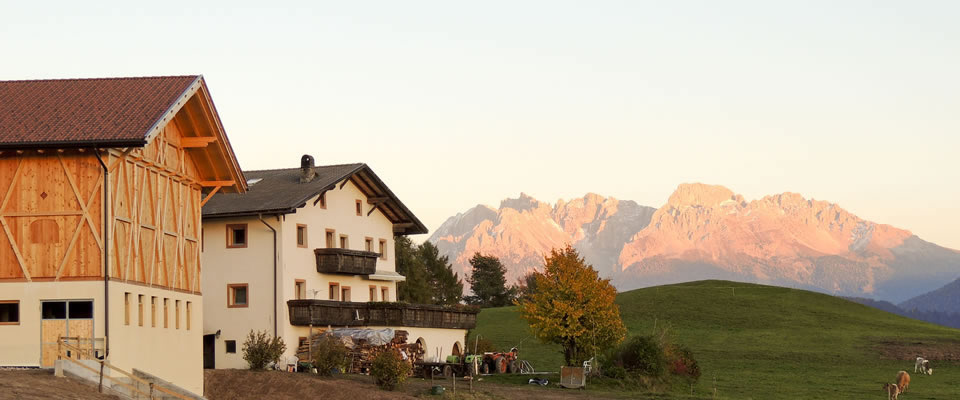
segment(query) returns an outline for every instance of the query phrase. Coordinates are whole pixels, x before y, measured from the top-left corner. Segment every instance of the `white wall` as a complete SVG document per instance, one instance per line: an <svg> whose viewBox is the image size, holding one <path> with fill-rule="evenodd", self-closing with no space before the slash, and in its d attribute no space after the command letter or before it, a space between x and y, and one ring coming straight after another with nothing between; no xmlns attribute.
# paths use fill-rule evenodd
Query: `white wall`
<svg viewBox="0 0 960 400"><path fill-rule="evenodd" d="M109 362L130 373L134 368L146 371L195 393L202 394L203 389L201 328L203 301L201 296L114 281L109 281L110 305ZM104 338L104 284L102 280L88 281L36 282L12 282L0 283L0 300L20 300L20 325L0 325L0 366L41 366L41 323L40 302L47 300L93 300L94 316L94 337ZM169 328L162 328L162 302L164 298L170 299L170 313ZM152 328L150 300L153 295L158 298L158 326ZM131 293L130 314L130 325L125 324L125 310L124 293ZM175 329L175 300L181 300L181 329ZM144 325L139 327L138 295L144 295ZM191 330L186 329L186 302L191 302Z"/></svg>
<svg viewBox="0 0 960 400"><path fill-rule="evenodd" d="M104 331L103 280L97 281L49 282L0 282L0 300L19 300L20 325L0 325L0 366L41 366L41 300L94 300L94 337L103 337Z"/></svg>
<svg viewBox="0 0 960 400"><path fill-rule="evenodd" d="M242 359L242 345L250 330L267 331L271 337L274 333L273 306L274 292L273 281L273 233L257 217L225 220L204 220L203 228L202 264L204 268L202 275L202 290L205 300L204 307L203 334L213 334L220 329L221 333L215 344L215 368L248 368L247 362ZM226 224L247 224L248 243L246 248L226 248ZM227 308L227 284L248 284L248 308ZM226 353L226 340L234 340L238 343L236 353ZM279 231L282 223L272 216L263 218L269 224Z"/></svg>
<svg viewBox="0 0 960 400"><path fill-rule="evenodd" d="M129 372L135 368L154 375L199 395L203 394L202 343L203 296L112 281L110 285L110 360L114 365ZM131 293L129 326L125 322L124 293ZM157 296L157 326L152 326L151 311L151 299ZM138 295L144 295L143 327L139 325ZM163 299L169 299L167 328L163 324ZM176 316L176 303L179 299L181 305L178 330ZM187 302L191 304L189 328L187 322Z"/></svg>

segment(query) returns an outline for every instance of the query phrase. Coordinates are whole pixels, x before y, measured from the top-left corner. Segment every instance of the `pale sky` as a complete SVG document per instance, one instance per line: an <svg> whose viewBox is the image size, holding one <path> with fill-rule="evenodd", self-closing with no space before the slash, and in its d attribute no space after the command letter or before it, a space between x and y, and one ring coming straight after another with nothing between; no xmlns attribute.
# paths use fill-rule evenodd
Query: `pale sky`
<svg viewBox="0 0 960 400"><path fill-rule="evenodd" d="M131 2L12 2L0 4L0 79L24 79L203 74L243 169L297 167L301 154L312 153L320 164L367 162L432 231L450 216L480 203L497 206L500 200L524 192L551 203L593 192L659 208L680 182L722 184L750 199L787 191L834 202L863 218L907 229L929 241L960 250L960 2L806 1L599 2L532 1L224 2L213 7L199 1Z"/></svg>

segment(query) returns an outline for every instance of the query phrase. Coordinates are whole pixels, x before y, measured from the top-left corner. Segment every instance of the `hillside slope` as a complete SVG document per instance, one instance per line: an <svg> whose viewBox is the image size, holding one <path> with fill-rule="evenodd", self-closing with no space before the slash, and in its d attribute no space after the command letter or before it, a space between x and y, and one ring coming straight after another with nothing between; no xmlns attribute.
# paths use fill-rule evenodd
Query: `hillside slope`
<svg viewBox="0 0 960 400"><path fill-rule="evenodd" d="M955 312L960 311L960 278L936 290L917 296L899 304L899 307L905 310L934 311L941 312Z"/></svg>
<svg viewBox="0 0 960 400"><path fill-rule="evenodd" d="M893 379L898 370L912 370L912 358L921 354L931 359L938 368L934 376L915 376L911 388L912 398L953 398L960 388L956 383L960 378L960 331L902 317L839 298L809 291L726 281L701 281L634 290L620 294L617 299L625 323L631 335L652 334L655 325L667 329L673 340L691 347L703 370L703 377L694 389L701 394L712 392L714 376L720 397L743 399L800 398L880 398L880 385ZM532 338L515 307L482 310L473 335L479 334L506 349L521 342L521 358L529 359L538 370L558 370L562 359L557 346L542 344Z"/></svg>

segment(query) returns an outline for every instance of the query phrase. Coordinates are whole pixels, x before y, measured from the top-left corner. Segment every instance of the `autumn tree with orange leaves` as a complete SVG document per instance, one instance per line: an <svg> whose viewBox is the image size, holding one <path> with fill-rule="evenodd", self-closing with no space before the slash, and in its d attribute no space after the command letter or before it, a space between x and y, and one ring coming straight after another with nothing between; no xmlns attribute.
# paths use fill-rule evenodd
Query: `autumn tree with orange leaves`
<svg viewBox="0 0 960 400"><path fill-rule="evenodd" d="M615 302L616 291L608 279L601 279L595 269L586 263L572 246L568 245L562 249L554 249L545 257L543 270L535 276L537 291L520 302L521 312L540 341L562 345L566 364L576 366L607 348L617 345L624 339L626 331L621 318L618 306Z"/></svg>

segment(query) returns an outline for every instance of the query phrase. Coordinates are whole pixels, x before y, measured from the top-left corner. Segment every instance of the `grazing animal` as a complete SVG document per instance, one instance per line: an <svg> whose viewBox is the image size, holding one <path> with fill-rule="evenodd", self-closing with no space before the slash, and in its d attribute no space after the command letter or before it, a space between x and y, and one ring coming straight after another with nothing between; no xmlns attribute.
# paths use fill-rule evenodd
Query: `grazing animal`
<svg viewBox="0 0 960 400"><path fill-rule="evenodd" d="M897 385L889 383L885 383L882 388L884 391L888 393L888 400L897 400L899 395L900 391Z"/></svg>
<svg viewBox="0 0 960 400"><path fill-rule="evenodd" d="M913 372L917 373L919 369L922 373L923 369L923 364L928 360L925 360L922 356L918 356L916 359L915 366L915 371Z"/></svg>
<svg viewBox="0 0 960 400"><path fill-rule="evenodd" d="M905 371L899 371L897 375L896 380L897 386L899 390L899 393L905 393L909 386L910 380L910 375Z"/></svg>
<svg viewBox="0 0 960 400"><path fill-rule="evenodd" d="M921 365L921 373L928 375L932 375L932 367L931 369L929 360L924 360L922 364Z"/></svg>

